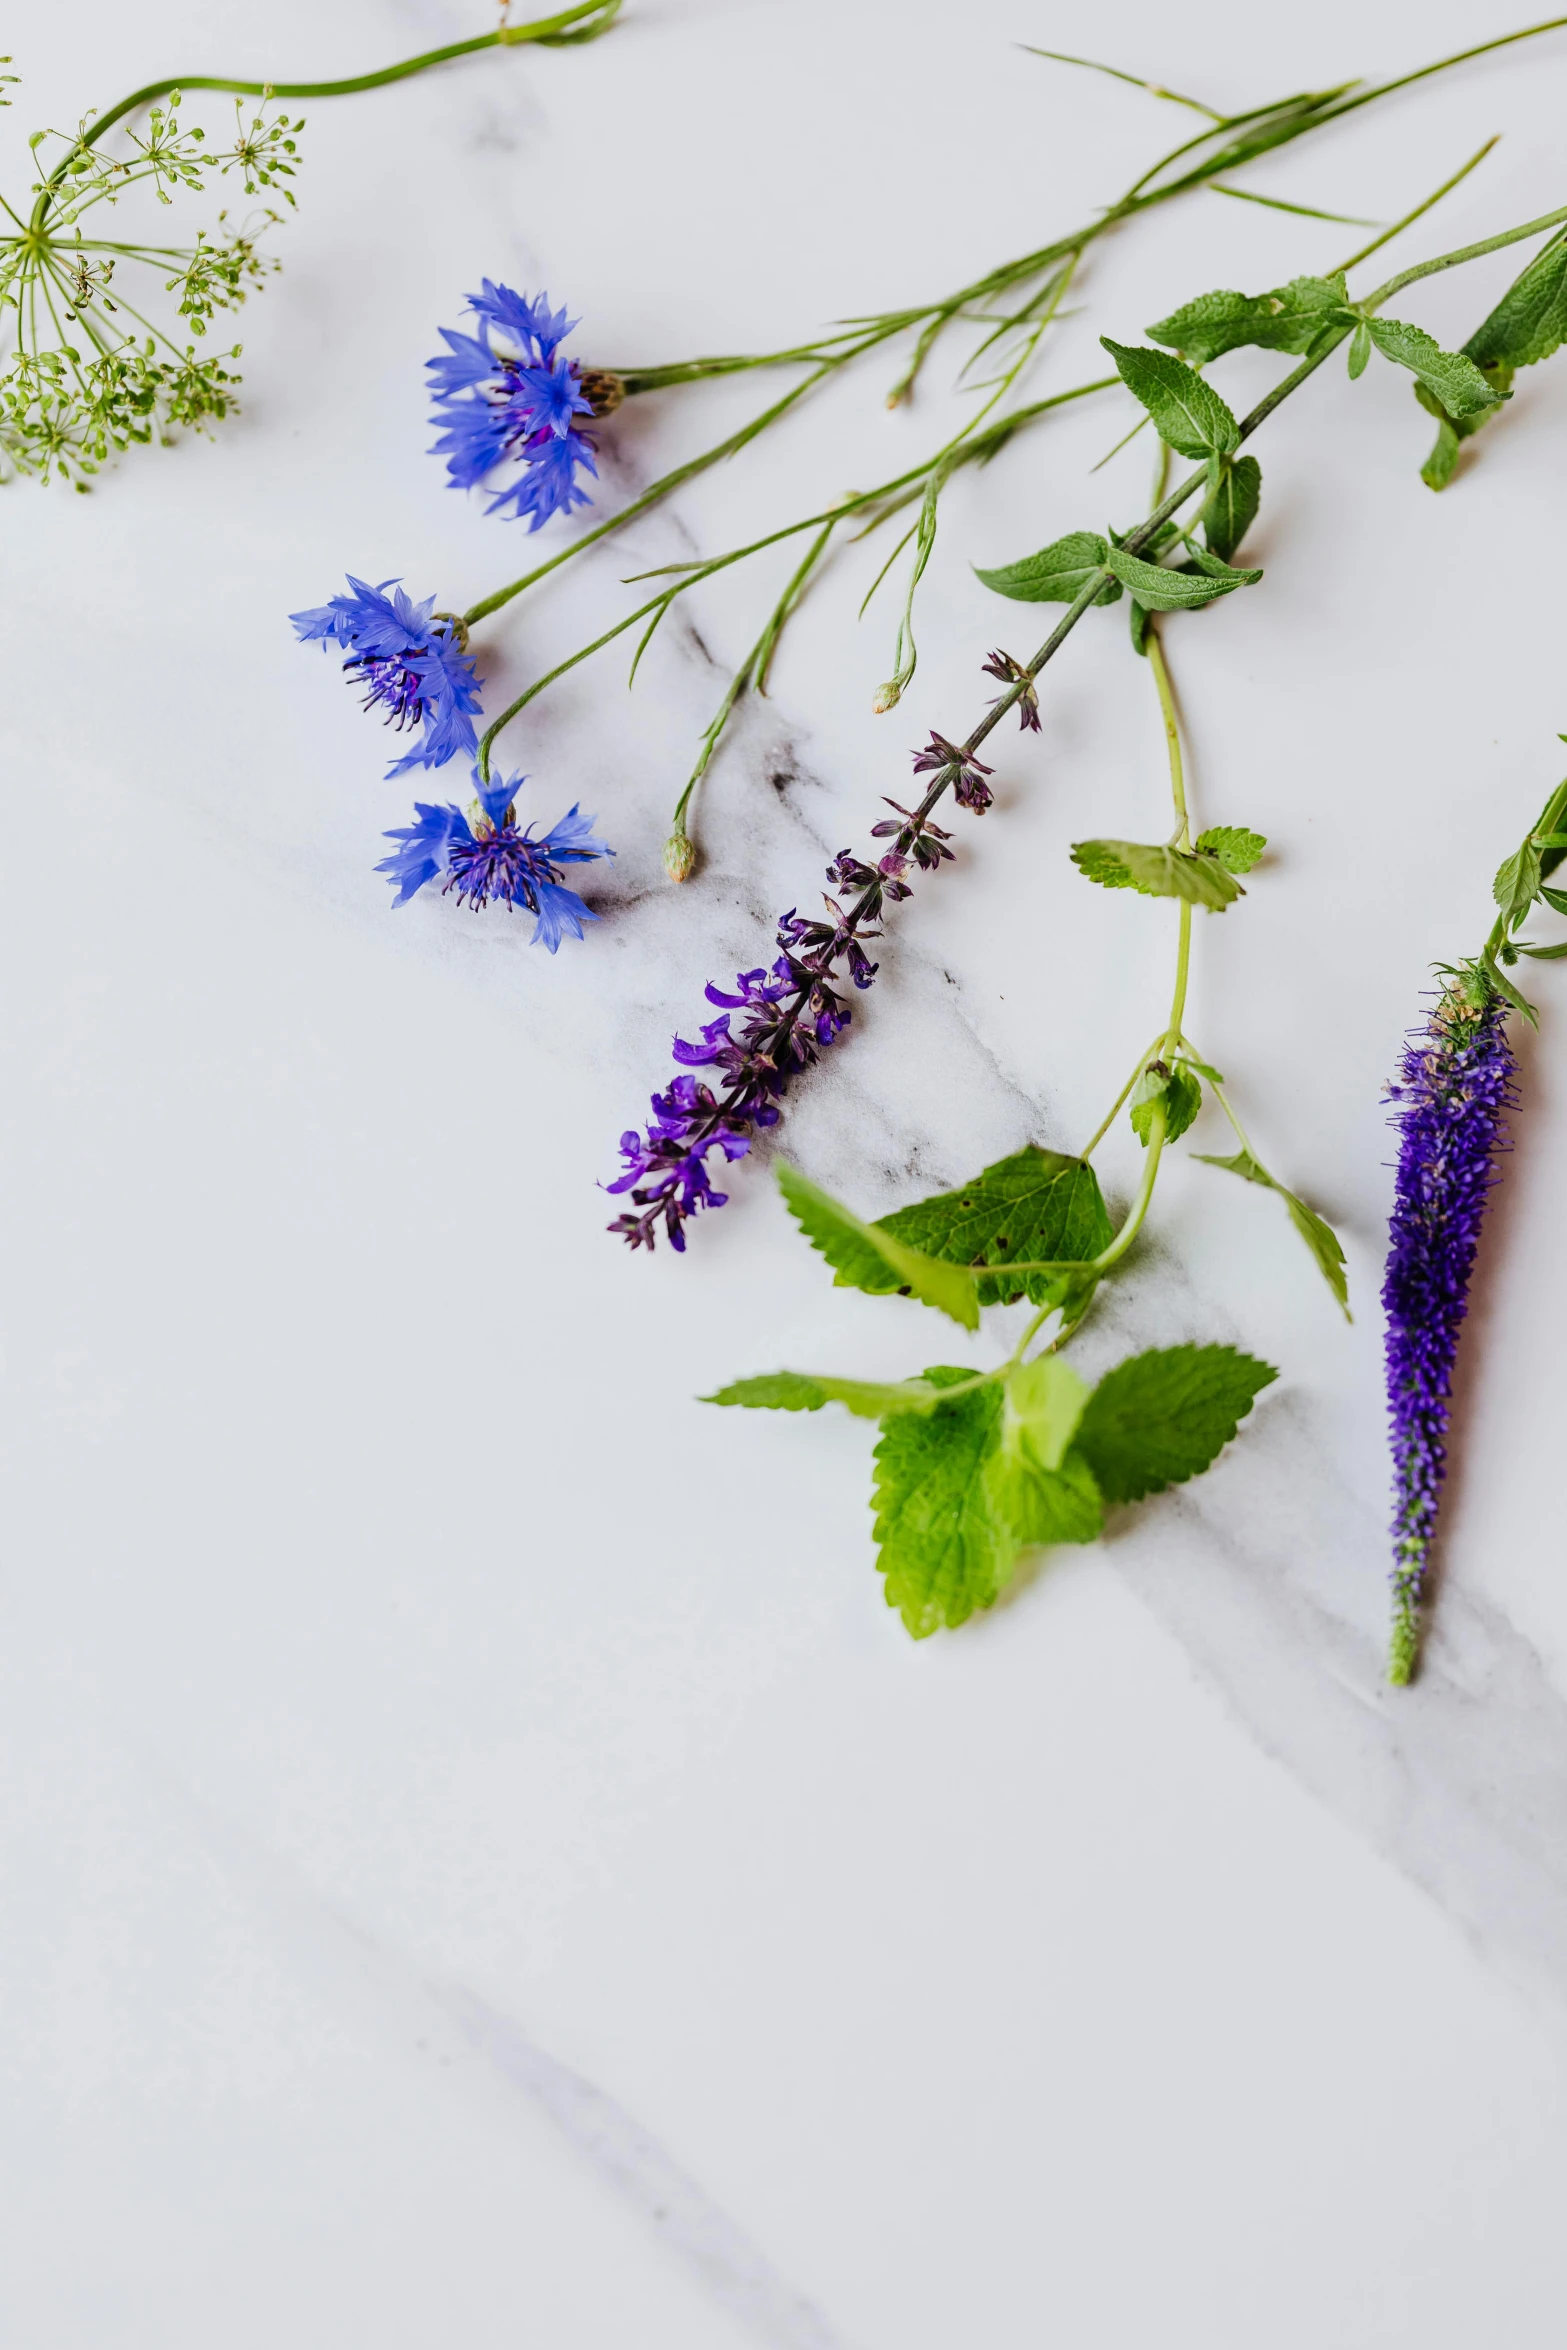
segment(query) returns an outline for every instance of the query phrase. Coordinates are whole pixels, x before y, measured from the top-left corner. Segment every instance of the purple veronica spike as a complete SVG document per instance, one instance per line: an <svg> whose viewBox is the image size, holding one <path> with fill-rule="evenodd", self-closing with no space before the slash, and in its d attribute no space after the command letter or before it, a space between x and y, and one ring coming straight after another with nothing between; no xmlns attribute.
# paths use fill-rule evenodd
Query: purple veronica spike
<svg viewBox="0 0 1567 2350"><path fill-rule="evenodd" d="M1469 1283L1490 1189L1497 1179L1493 1155L1505 1142L1503 1112L1516 1104L1513 1055L1506 1035L1507 1004L1471 971L1448 983L1425 1029L1413 1035L1403 1054L1399 1082L1388 1087L1401 1139L1383 1298L1387 1319L1386 1378L1394 1467L1393 1571L1394 1621L1388 1678L1402 1685L1413 1677L1419 1646L1419 1610L1445 1473L1451 1382Z"/></svg>
<svg viewBox="0 0 1567 2350"><path fill-rule="evenodd" d="M488 506L489 513L509 509L536 529L555 514L592 502L577 480L579 471L596 477L593 440L576 422L595 413L576 362L556 355L558 345L576 324L563 310L551 312L546 295L532 299L486 279L481 294L468 297L468 307L479 317L477 336L440 329L447 350L428 362L439 437L431 452L445 456L451 487L470 489L507 462L519 461L523 472Z"/></svg>
<svg viewBox="0 0 1567 2350"><path fill-rule="evenodd" d="M420 740L387 770L391 777L417 767L439 767L459 752L472 758L478 745L472 717L481 709L478 682L462 628L450 615L434 615L434 596L416 604L395 579L374 587L349 575L349 594L334 596L327 605L290 615L299 640L345 649L344 672L365 689L365 708L379 710L395 732L420 727Z"/></svg>
<svg viewBox="0 0 1567 2350"><path fill-rule="evenodd" d="M598 919L577 893L561 884L563 867L614 854L592 831L593 819L574 806L541 840L517 826L514 797L527 778L520 776L483 783L475 774L479 805L472 823L454 806L435 807L416 802L414 825L386 833L397 846L375 869L388 875L395 892L394 908L403 905L425 885L441 876L443 894L456 889L459 901L479 909L494 900L531 912L536 918L531 943L543 943L553 955L566 934L581 939L585 922Z"/></svg>

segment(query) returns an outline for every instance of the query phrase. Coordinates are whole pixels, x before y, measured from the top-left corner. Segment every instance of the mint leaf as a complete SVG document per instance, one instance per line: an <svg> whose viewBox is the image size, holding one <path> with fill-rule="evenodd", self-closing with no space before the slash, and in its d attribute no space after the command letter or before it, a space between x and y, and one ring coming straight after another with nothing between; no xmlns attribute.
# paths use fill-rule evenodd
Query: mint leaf
<svg viewBox="0 0 1567 2350"><path fill-rule="evenodd" d="M715 1393L698 1399L714 1405L792 1411L816 1411L832 1400L841 1403L857 1416L876 1419L899 1412L930 1412L936 1400L924 1382L876 1383L782 1371L732 1382Z"/></svg>
<svg viewBox="0 0 1567 2350"><path fill-rule="evenodd" d="M1493 883L1493 896L1509 927L1514 930L1523 922L1540 890L1542 877L1540 849L1533 840L1527 840L1498 870Z"/></svg>
<svg viewBox="0 0 1567 2350"><path fill-rule="evenodd" d="M1462 353L1446 353L1425 331L1401 321L1375 317L1364 321L1371 341L1384 356L1409 369L1421 384L1431 391L1454 422L1495 407L1500 396L1473 361Z"/></svg>
<svg viewBox="0 0 1567 2350"><path fill-rule="evenodd" d="M989 1459L984 1473L990 1505L1008 1526L1019 1549L1066 1543L1085 1543L1096 1539L1102 1530L1105 1504L1092 1474L1080 1452L1070 1449L1057 1470L1042 1470L1024 1449L1009 1450L1003 1441Z"/></svg>
<svg viewBox="0 0 1567 2350"><path fill-rule="evenodd" d="M786 1162L779 1161L777 1171L780 1190L805 1235L834 1269L838 1284L881 1294L907 1289L922 1302L944 1312L967 1329L977 1328L979 1311L974 1280L967 1272L923 1255L874 1226L864 1223Z"/></svg>
<svg viewBox="0 0 1567 2350"><path fill-rule="evenodd" d="M1112 1229L1094 1169L1082 1160L1031 1145L986 1169L972 1182L897 1211L879 1221L878 1231L934 1259L978 1269L1016 1262L1079 1263L1095 1258L1111 1241ZM981 1306L1026 1297L1036 1304L1048 1302L1058 1286L1051 1276L1036 1274L1010 1279L1003 1273L979 1278L977 1286Z"/></svg>
<svg viewBox="0 0 1567 2350"><path fill-rule="evenodd" d="M1510 369L1536 364L1553 354L1567 337L1567 235L1559 234L1535 257L1464 346L1464 354L1481 369L1500 365Z"/></svg>
<svg viewBox="0 0 1567 2350"><path fill-rule="evenodd" d="M1106 554L1106 564L1145 610L1161 611L1187 609L1204 605L1243 586L1256 583L1263 575L1261 570L1235 568L1218 564L1215 557L1197 574L1170 569L1143 561L1110 544Z"/></svg>
<svg viewBox="0 0 1567 2350"><path fill-rule="evenodd" d="M1146 1148L1151 1138L1154 1107L1162 1102L1165 1114L1164 1140L1173 1142L1193 1124L1202 1107L1201 1084L1184 1066L1171 1070L1162 1062L1154 1062L1144 1071L1130 1097L1129 1109L1131 1124Z"/></svg>
<svg viewBox="0 0 1567 2350"><path fill-rule="evenodd" d="M1077 1446L1108 1502L1134 1501L1205 1471L1234 1433L1258 1392L1278 1375L1273 1367L1227 1346L1183 1346L1141 1353L1118 1364L1094 1389L1078 1428Z"/></svg>
<svg viewBox="0 0 1567 2350"><path fill-rule="evenodd" d="M1300 278L1275 291L1254 297L1224 289L1198 297L1146 331L1152 340L1182 352L1193 364L1202 365L1232 349L1247 345L1303 355L1346 303L1345 279Z"/></svg>
<svg viewBox="0 0 1567 2350"><path fill-rule="evenodd" d="M1227 563L1255 519L1260 503L1261 473L1257 458L1247 455L1223 460L1217 480L1209 491L1200 517L1208 550Z"/></svg>
<svg viewBox="0 0 1567 2350"><path fill-rule="evenodd" d="M1105 887L1130 887L1150 896L1173 897L1220 912L1246 892L1219 858L1204 851L1183 851L1160 844L1143 844L1112 839L1072 844L1071 857L1087 878Z"/></svg>
<svg viewBox="0 0 1567 2350"><path fill-rule="evenodd" d="M1432 491L1442 491L1451 480L1456 469L1461 448L1462 436L1452 422L1444 414L1439 417L1437 440L1421 468L1421 478ZM1416 385L1417 394L1424 388Z"/></svg>
<svg viewBox="0 0 1567 2350"><path fill-rule="evenodd" d="M977 578L988 588L1015 601L1074 603L1096 571L1103 571L1107 541L1092 532L1072 532L1019 562L995 569L975 568ZM1114 602L1121 592L1118 582L1108 579L1095 601L1100 604Z"/></svg>
<svg viewBox="0 0 1567 2350"><path fill-rule="evenodd" d="M1178 453L1193 459L1228 453L1239 445L1239 424L1224 400L1188 365L1166 352L1142 347L1125 347L1102 335L1101 344L1111 356L1124 382L1149 414L1161 439Z"/></svg>
<svg viewBox="0 0 1567 2350"><path fill-rule="evenodd" d="M1209 1154L1192 1154L1196 1158L1277 1193L1284 1202L1293 1224L1307 1245L1347 1320L1352 1320L1347 1301L1347 1278L1344 1252L1332 1227L1303 1201L1276 1180L1247 1150L1228 1157Z"/></svg>
<svg viewBox="0 0 1567 2350"><path fill-rule="evenodd" d="M1005 1383L1002 1419L1002 1448L1025 1451L1039 1469L1058 1471L1081 1418L1090 1390L1075 1370L1058 1356L1047 1354L1019 1366Z"/></svg>
<svg viewBox="0 0 1567 2350"><path fill-rule="evenodd" d="M1195 843L1196 852L1215 856L1228 872L1238 875L1250 872L1266 848L1266 837L1243 827L1220 826L1206 829Z"/></svg>
<svg viewBox="0 0 1567 2350"><path fill-rule="evenodd" d="M899 1610L907 1630L917 1639L964 1622L976 1609L990 1607L1012 1570L1020 1543L988 1471L994 1457L1002 1399L999 1384L992 1383L938 1406L928 1417L900 1416L887 1421L875 1454L874 1529L887 1602ZM936 1389L971 1377L971 1373L938 1365L922 1375Z"/></svg>

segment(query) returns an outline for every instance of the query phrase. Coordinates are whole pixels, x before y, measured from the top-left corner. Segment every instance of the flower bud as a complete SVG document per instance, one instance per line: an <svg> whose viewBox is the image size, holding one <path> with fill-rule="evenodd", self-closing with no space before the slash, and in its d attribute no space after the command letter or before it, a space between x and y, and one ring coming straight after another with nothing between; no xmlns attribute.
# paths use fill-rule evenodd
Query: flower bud
<svg viewBox="0 0 1567 2350"><path fill-rule="evenodd" d="M695 845L683 828L673 833L665 843L663 855L666 872L672 883L681 884L690 879L696 867L697 857Z"/></svg>
<svg viewBox="0 0 1567 2350"><path fill-rule="evenodd" d="M895 679L887 682L878 688L872 704L873 713L879 715L885 714L891 711L901 699L902 688L899 682Z"/></svg>

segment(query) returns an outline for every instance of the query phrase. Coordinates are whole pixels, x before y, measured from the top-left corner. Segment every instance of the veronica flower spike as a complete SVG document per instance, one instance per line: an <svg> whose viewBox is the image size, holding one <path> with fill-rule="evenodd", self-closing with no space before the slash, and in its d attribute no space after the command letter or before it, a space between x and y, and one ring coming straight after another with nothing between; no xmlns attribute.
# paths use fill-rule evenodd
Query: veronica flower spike
<svg viewBox="0 0 1567 2350"><path fill-rule="evenodd" d="M345 650L344 673L365 689L365 708L379 711L396 733L419 728L419 740L387 770L390 777L418 767L439 767L458 753L473 759L478 748L473 719L481 707L474 661L467 652L467 631L459 617L434 612L434 596L416 604L393 579L374 587L349 575L348 593L334 596L326 605L290 615L299 640Z"/></svg>
<svg viewBox="0 0 1567 2350"><path fill-rule="evenodd" d="M397 846L375 869L388 875L398 908L433 880L477 910L494 900L536 916L531 943L543 943L553 955L565 934L581 940L586 922L599 918L561 878L564 868L614 854L593 832L594 817L581 815L576 805L539 841L518 826L514 801L526 777L496 778L486 783L475 773L476 798L467 816L455 806L415 803L415 823L386 833Z"/></svg>
<svg viewBox="0 0 1567 2350"><path fill-rule="evenodd" d="M431 452L445 456L451 487L465 490L485 481L502 466L518 462L523 470L490 502L487 512L511 510L515 518L527 516L534 531L555 514L592 503L577 474L596 476L595 442L578 420L608 414L623 394L619 379L559 355L559 345L574 328L564 309L551 312L547 295L531 298L486 279L481 292L466 299L478 322L475 335L440 329L447 350L428 362L435 404L432 420L441 433Z"/></svg>
<svg viewBox="0 0 1567 2350"><path fill-rule="evenodd" d="M1496 1180L1495 1153L1505 1145L1504 1112L1517 1106L1514 1058L1506 1030L1512 1011L1534 1021L1534 1010L1505 972L1525 956L1551 961L1567 956L1567 944L1537 945L1516 937L1536 903L1567 913L1567 893L1548 886L1548 877L1567 855L1567 785L1565 781L1552 796L1534 830L1496 874L1492 892L1501 911L1480 959L1445 973L1445 984L1427 1023L1406 1044L1398 1081L1388 1089L1401 1139L1383 1294L1388 1411L1394 1472L1393 1622L1388 1679L1398 1686L1412 1681L1418 1663L1422 1606L1444 1479L1452 1378L1486 1206Z"/></svg>

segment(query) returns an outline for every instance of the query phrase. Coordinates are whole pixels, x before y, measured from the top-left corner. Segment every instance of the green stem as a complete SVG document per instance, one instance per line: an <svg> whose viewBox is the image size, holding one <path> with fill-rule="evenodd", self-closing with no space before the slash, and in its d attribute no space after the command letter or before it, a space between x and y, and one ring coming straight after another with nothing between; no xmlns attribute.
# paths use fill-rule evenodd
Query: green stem
<svg viewBox="0 0 1567 2350"><path fill-rule="evenodd" d="M610 28L624 0L576 0L576 4L530 23L449 44L364 75L320 82L257 81L195 75L171 77L143 86L115 104L82 135L81 146L91 146L119 121L147 104L178 91L201 90L264 98L313 99L355 94L391 84L445 62L493 48L524 44L559 45L593 38ZM32 228L41 229L71 160L69 156L48 178L34 211Z"/></svg>

